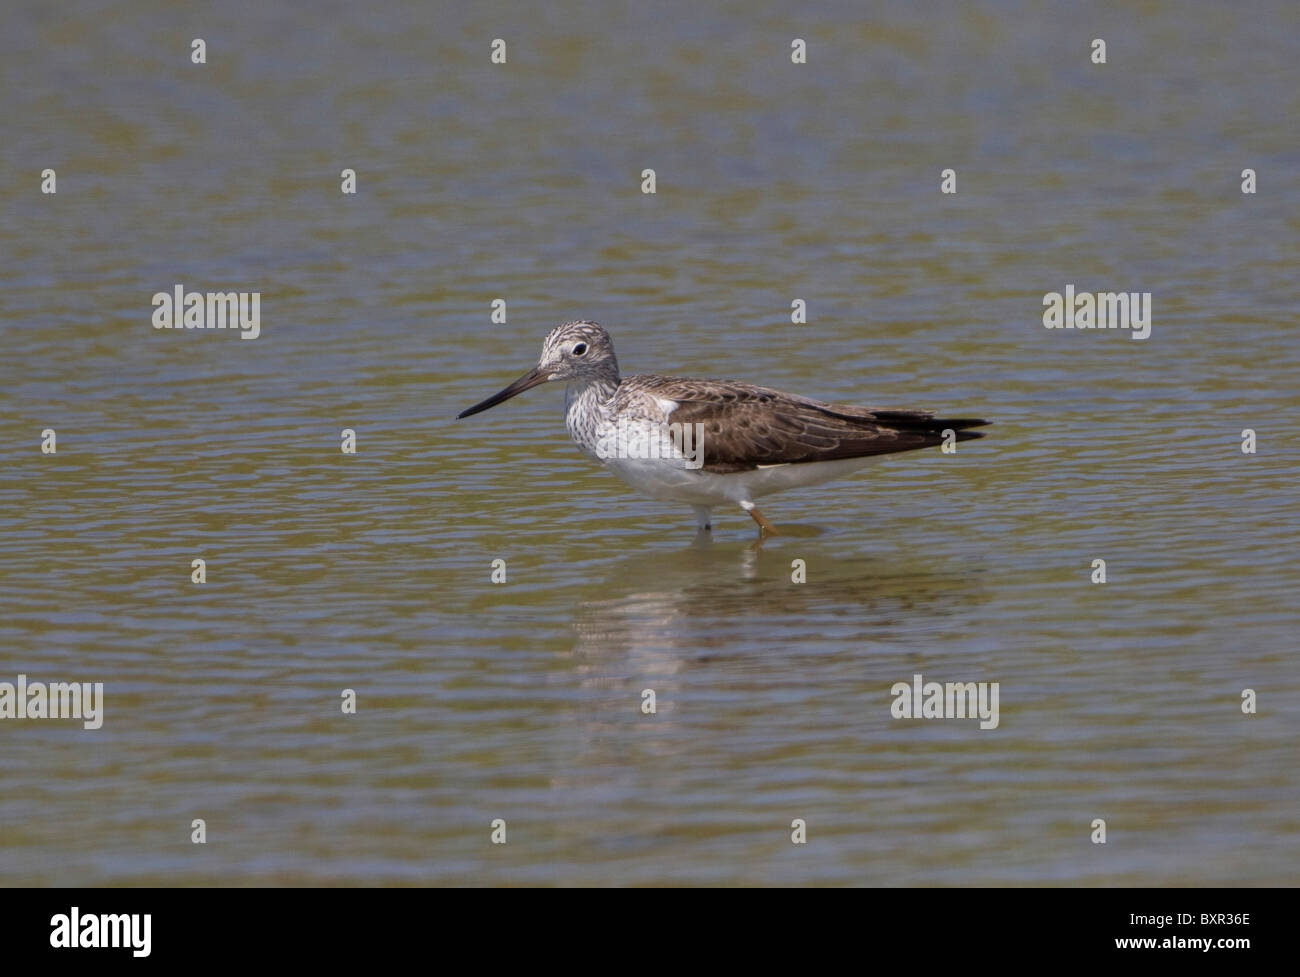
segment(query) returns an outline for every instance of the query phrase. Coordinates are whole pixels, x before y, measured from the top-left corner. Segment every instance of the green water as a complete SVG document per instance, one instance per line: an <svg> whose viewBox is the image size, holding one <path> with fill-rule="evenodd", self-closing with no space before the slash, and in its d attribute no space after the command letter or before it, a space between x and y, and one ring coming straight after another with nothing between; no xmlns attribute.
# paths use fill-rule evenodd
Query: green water
<svg viewBox="0 0 1300 977"><path fill-rule="evenodd" d="M15 14L0 41L0 679L104 682L104 724L0 719L0 884L1290 884L1300 868L1297 510L1300 17L1294 4L925 5L781 4L313 5L235 3L183 16L166 3L74 4ZM758 546L741 510L715 512L715 543L697 548L691 510L641 499L579 455L563 431L560 390L546 387L462 422L451 418L531 367L547 330L576 317L608 327L625 371L732 377L849 403L928 407L992 420L986 440L888 458L855 477L764 501L765 514L792 532ZM152 329L150 296L175 286L261 292L262 336ZM1152 292L1152 336L1044 330L1042 296L1065 288ZM1000 683L1000 725L892 719L890 687L919 673L932 680ZM1095 36L1110 41L1106 66L1087 60ZM207 39L208 64L189 63L191 38ZM790 64L792 37L808 40L809 63ZM343 167L358 172L356 196L338 192ZM43 168L57 170L57 195L38 192ZM1258 171L1258 194L1239 192L1244 167ZM357 431L356 455L338 450L343 427ZM938 192L946 167L957 170L958 194ZM509 43L505 66L488 59L496 37ZM792 300L807 301L808 323L790 323ZM207 583L190 583L193 559L207 560ZM341 690L356 690L357 714L341 713ZM792 820L806 821L808 844L791 844Z"/></svg>

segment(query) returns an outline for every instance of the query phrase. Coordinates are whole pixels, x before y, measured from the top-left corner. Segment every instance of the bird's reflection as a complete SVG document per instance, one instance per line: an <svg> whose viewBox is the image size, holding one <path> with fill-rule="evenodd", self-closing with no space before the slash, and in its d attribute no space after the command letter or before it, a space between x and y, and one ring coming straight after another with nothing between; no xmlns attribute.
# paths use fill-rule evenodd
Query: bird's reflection
<svg viewBox="0 0 1300 977"><path fill-rule="evenodd" d="M968 609L982 592L979 566L951 566L939 557L929 562L911 555L884 561L877 557L832 555L812 539L818 531L811 527L796 527L777 542L717 544L704 535L685 548L668 552L640 553L617 562L575 607L573 621L576 638L573 654L580 667L603 665L613 669L627 668L639 672L655 662L654 672L675 671L695 657L746 657L749 649L776 636L788 643L824 644L823 624L861 631L873 640L897 630L913 631Z"/></svg>
<svg viewBox="0 0 1300 977"><path fill-rule="evenodd" d="M770 723L791 723L790 713L775 716L772 707L787 694L845 696L869 673L882 642L916 648L928 643L927 633L959 626L954 620L983 599L980 566L898 553L890 556L831 554L816 530L809 529L762 542L698 542L667 552L641 552L619 560L576 601L573 614L572 668L584 695L576 717L574 750L555 773L553 785L563 798L686 797L709 793L701 783L696 755L721 738L743 752L771 747ZM673 827L671 814L642 808L626 812L626 830L611 830L606 843L620 850L657 845ZM645 713L645 691L654 690L656 711ZM813 729L829 714L804 717Z"/></svg>

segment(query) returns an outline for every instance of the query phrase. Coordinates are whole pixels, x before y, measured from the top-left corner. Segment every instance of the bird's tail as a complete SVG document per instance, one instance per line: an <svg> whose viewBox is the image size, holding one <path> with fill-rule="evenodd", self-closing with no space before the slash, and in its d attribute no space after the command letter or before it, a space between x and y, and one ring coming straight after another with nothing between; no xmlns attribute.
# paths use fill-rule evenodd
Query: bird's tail
<svg viewBox="0 0 1300 977"><path fill-rule="evenodd" d="M885 411L874 411L876 422L894 429L910 433L939 435L945 430L953 430L956 434L956 440L960 442L984 437L985 433L967 430L971 428L985 426L991 423L983 419L965 418L939 418L906 411Z"/></svg>

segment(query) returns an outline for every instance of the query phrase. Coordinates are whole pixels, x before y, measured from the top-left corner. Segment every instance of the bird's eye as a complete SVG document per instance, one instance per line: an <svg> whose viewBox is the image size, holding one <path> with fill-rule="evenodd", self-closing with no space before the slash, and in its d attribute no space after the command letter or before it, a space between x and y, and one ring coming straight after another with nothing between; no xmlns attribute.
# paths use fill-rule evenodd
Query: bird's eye
<svg viewBox="0 0 1300 977"><path fill-rule="evenodd" d="M575 345L572 350L572 354L576 356L581 356L585 354L588 348L586 343L582 343L580 342Z"/></svg>

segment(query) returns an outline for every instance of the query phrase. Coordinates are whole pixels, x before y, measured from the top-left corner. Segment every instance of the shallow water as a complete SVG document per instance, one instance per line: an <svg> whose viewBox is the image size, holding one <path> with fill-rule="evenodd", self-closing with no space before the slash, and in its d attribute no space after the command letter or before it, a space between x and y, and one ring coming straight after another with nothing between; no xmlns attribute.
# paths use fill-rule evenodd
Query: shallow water
<svg viewBox="0 0 1300 977"><path fill-rule="evenodd" d="M0 882L7 884L1291 884L1298 871L1297 458L1300 17L1294 4L1123 4L1082 15L1070 4L965 4L928 19L910 6L727 4L659 10L577 4L321 6L306 23L287 6L234 2L199 23L159 2L81 4L16 16L0 37L0 304L0 678L105 683L103 728L62 721L0 721ZM694 546L691 510L639 498L580 456L564 435L559 389L543 388L460 423L451 418L530 367L549 328L574 317L610 328L625 371L735 377L843 402L926 407L994 421L983 441L887 458L859 476L766 500L764 513L793 532L756 547L744 513L718 510L712 546ZM150 295L174 286L262 292L262 337L152 329ZM1152 292L1152 337L1044 330L1041 297L1065 288ZM893 720L890 687L919 673L928 680L999 682L1000 724ZM1109 38L1108 65L1087 62L1091 37ZM808 39L809 64L789 64L790 37ZM192 36L208 39L208 65L189 64ZM358 169L359 194L338 193L342 167ZM58 170L58 194L36 193L44 166ZM494 37L508 40L508 65L488 63ZM939 194L939 170L952 166L959 193ZM639 193L642 168L657 169L658 194ZM338 451L343 427L357 430L357 455ZM492 299L508 300L508 323L489 322ZM494 818L508 822L508 845L489 843ZM343 688L357 690L358 714L340 714ZM42 429L57 430L58 454L40 453ZM808 324L789 323L794 298L808 302ZM1256 196L1239 189L1245 166L1259 172ZM207 821L207 845L190 844L192 819ZM808 845L790 844L793 819L807 821ZM207 560L207 584L189 582L193 558ZM1240 452L1242 429L1258 431L1258 453ZM1244 688L1258 692L1258 715L1241 714ZM1089 843L1095 817L1107 821L1107 844Z"/></svg>

